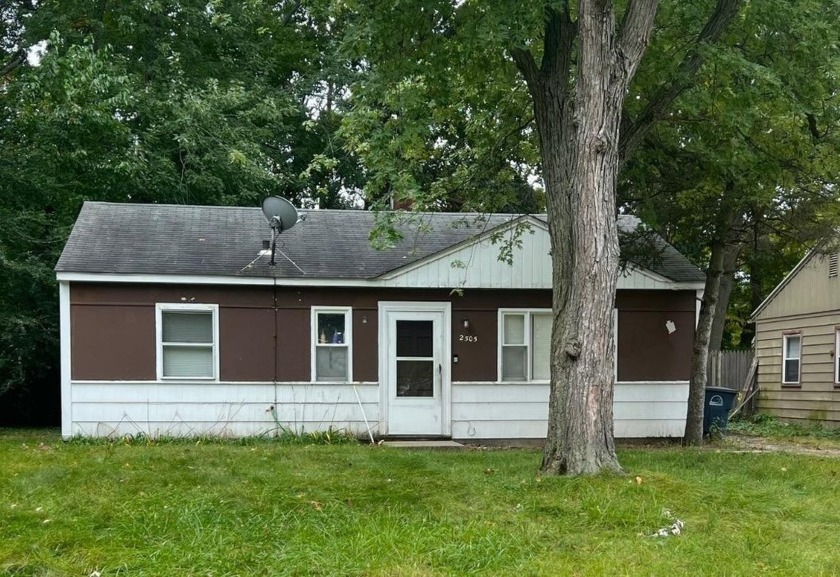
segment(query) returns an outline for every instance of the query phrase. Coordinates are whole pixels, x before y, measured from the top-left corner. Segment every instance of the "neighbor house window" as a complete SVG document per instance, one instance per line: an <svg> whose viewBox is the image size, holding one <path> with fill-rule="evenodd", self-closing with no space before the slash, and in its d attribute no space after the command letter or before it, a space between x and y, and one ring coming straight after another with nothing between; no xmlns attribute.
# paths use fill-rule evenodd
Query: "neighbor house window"
<svg viewBox="0 0 840 577"><path fill-rule="evenodd" d="M802 338L801 334L789 334L783 336L783 384L798 384L800 380L801 348Z"/></svg>
<svg viewBox="0 0 840 577"><path fill-rule="evenodd" d="M351 308L319 307L313 307L312 312L313 343L312 360L312 373L315 381L340 382L350 382L352 373L352 312Z"/></svg>
<svg viewBox="0 0 840 577"><path fill-rule="evenodd" d="M156 308L157 318L157 372L159 379L191 379L218 380L218 306L206 304L158 304Z"/></svg>
<svg viewBox="0 0 840 577"><path fill-rule="evenodd" d="M835 375L835 385L840 386L840 327L835 330L835 352L834 359L835 369L834 367Z"/></svg>
<svg viewBox="0 0 840 577"><path fill-rule="evenodd" d="M550 350L552 319L549 309L529 310L499 310L499 366L500 380L505 382L550 381Z"/></svg>

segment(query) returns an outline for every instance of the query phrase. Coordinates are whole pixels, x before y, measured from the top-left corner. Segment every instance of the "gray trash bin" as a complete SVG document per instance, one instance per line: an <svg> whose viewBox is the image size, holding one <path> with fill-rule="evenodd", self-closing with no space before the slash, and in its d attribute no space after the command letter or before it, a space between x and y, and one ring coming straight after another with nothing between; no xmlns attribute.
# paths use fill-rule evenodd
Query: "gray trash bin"
<svg viewBox="0 0 840 577"><path fill-rule="evenodd" d="M720 431L727 431L728 415L732 407L738 390L720 387L705 387L705 394L703 434L709 434L713 427Z"/></svg>

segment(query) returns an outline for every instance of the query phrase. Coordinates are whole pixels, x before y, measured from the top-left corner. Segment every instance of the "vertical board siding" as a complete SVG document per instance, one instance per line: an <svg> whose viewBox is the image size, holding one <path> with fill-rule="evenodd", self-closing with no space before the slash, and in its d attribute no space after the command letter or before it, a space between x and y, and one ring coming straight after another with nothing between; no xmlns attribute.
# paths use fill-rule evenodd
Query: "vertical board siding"
<svg viewBox="0 0 840 577"><path fill-rule="evenodd" d="M550 255L550 239L547 229L534 224L531 230L522 231L511 247L512 264L500 263L499 258L505 242L511 242L512 232L504 232L496 244L489 239L467 244L438 257L429 259L387 277L384 282L387 287L426 288L517 288L550 289L552 285L552 265ZM618 278L618 289L650 290L673 289L673 281L641 268L629 267Z"/></svg>
<svg viewBox="0 0 840 577"><path fill-rule="evenodd" d="M276 434L284 429L306 432L340 429L362 436L367 434L364 416L376 436L379 422L379 388L374 382L356 385L362 405L361 410L351 385L244 383L201 384L140 382L74 382L72 389L72 435L103 437L128 435L171 436L217 435L234 437ZM545 384L452 383L452 437L465 440L500 439L543 439L547 432L549 386ZM615 390L615 429L617 437L674 437L683 435L689 385L684 382L658 382L654 383L617 383ZM270 409L276 408L279 423L274 420Z"/></svg>

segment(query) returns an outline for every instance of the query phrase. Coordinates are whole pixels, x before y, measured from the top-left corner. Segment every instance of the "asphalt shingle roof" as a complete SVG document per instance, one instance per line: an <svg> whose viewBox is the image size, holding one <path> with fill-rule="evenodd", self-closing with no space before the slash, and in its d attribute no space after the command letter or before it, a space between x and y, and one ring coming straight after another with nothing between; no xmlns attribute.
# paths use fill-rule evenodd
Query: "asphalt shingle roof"
<svg viewBox="0 0 840 577"><path fill-rule="evenodd" d="M160 274L302 278L357 279L374 278L465 241L476 235L509 222L518 215L446 213L405 213L398 227L404 238L392 248L378 251L371 246L369 234L374 222L374 213L360 210L323 210L301 211L307 219L279 235L275 267L268 266L270 256L261 253L264 240L270 239L271 231L259 208L85 202L56 267L57 272L125 274ZM703 275L670 245L666 245L663 256L652 269L675 281L703 281Z"/></svg>

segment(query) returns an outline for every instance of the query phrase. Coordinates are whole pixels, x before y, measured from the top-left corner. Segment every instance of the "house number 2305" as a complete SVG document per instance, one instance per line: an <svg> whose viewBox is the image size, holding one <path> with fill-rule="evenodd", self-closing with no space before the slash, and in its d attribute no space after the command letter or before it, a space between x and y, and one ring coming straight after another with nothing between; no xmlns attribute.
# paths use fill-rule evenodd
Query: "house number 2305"
<svg viewBox="0 0 840 577"><path fill-rule="evenodd" d="M473 335L465 335L461 334L460 336L459 334L459 341L468 342L472 343L478 341L478 337Z"/></svg>

